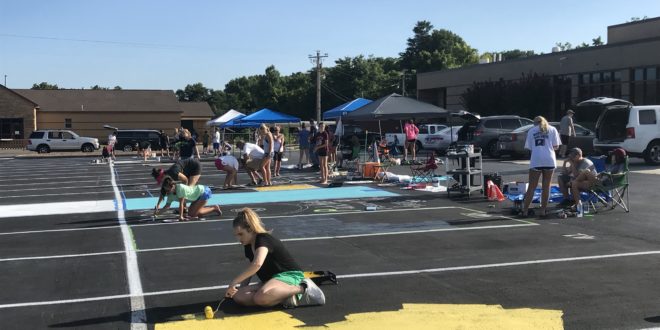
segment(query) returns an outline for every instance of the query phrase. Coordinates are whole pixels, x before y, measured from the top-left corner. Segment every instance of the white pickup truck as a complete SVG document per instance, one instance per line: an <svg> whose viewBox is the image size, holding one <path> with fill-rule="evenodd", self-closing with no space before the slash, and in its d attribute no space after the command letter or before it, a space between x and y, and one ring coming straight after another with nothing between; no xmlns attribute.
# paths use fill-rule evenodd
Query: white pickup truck
<svg viewBox="0 0 660 330"><path fill-rule="evenodd" d="M425 124L419 126L419 133L417 137L416 145L416 149L433 149L436 145L438 134L443 129L448 127L447 125L437 124ZM388 145L394 145L398 147L404 147L405 139L405 133L386 133L385 136Z"/></svg>

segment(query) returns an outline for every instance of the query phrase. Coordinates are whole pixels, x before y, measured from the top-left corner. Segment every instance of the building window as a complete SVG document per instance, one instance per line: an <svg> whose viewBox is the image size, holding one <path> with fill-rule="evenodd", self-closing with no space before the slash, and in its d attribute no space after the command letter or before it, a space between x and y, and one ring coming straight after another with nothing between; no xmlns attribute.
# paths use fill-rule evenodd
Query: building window
<svg viewBox="0 0 660 330"><path fill-rule="evenodd" d="M583 73L579 75L578 84L578 97L580 100L584 100L596 97L604 97L621 98L621 72L617 71L605 71L603 72L597 72Z"/></svg>
<svg viewBox="0 0 660 330"><path fill-rule="evenodd" d="M68 118L66 118L65 121L65 128L72 128L72 119Z"/></svg>
<svg viewBox="0 0 660 330"><path fill-rule="evenodd" d="M658 80L658 67L647 67L643 68L636 68L632 69L632 74L633 78L630 83L631 99L631 103L638 105L647 105L660 103L660 80Z"/></svg>

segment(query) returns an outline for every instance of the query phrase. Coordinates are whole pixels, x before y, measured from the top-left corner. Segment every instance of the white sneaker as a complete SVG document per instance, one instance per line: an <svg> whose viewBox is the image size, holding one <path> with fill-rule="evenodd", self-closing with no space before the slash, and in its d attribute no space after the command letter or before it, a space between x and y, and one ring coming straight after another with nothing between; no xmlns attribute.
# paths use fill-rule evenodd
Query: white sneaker
<svg viewBox="0 0 660 330"><path fill-rule="evenodd" d="M325 305L325 296L322 290L310 279L304 279L303 282L305 283L306 287L301 299L298 302L297 306L304 306Z"/></svg>

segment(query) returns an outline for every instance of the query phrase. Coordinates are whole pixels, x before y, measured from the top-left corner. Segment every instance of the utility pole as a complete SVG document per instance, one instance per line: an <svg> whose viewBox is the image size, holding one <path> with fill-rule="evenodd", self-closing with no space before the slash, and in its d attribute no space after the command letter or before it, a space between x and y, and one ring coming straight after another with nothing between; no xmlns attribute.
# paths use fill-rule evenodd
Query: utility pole
<svg viewBox="0 0 660 330"><path fill-rule="evenodd" d="M5 73L4 78L4 85L6 88L7 84L6 86L7 82L7 76Z"/></svg>
<svg viewBox="0 0 660 330"><path fill-rule="evenodd" d="M405 87L406 75L405 71L403 71L402 74L402 96L406 96L406 89Z"/></svg>
<svg viewBox="0 0 660 330"><path fill-rule="evenodd" d="M309 55L308 58L313 61L311 62L316 64L316 120L318 123L321 119L321 76L322 58L328 57L328 54L326 53L323 55L320 54L320 50L316 50L316 55Z"/></svg>

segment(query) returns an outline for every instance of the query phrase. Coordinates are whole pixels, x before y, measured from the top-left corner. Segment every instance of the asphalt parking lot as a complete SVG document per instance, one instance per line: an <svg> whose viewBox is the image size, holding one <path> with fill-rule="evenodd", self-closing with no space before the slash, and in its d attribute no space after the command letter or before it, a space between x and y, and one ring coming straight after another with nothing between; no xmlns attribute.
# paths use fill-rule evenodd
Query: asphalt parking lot
<svg viewBox="0 0 660 330"><path fill-rule="evenodd" d="M279 191L258 191L254 189L214 190L224 210L223 217L210 216L201 221L166 223L163 217L154 220L148 207L159 190L149 174L152 168L168 166L154 162L144 163L125 156L112 165L92 163L90 158L25 159L6 157L0 159L0 262L0 328L5 329L140 329L263 329L303 327L349 328L439 328L631 329L652 328L660 324L660 244L657 208L660 171L636 161L631 164L631 213L617 209L578 219L516 219L508 213L509 202L494 203L477 196L451 199L444 193L401 190L398 186L357 183L335 188L318 187L314 171L285 170L275 181ZM245 309L225 301L214 320L203 320L204 305L217 306L228 282L248 264L231 232L231 221L236 211L246 206L256 209L274 235L282 240L305 270L330 270L338 275L339 284L322 284L327 300L326 306L291 309ZM484 170L503 174L505 181L525 180L525 161L488 160ZM204 162L201 184L221 187L224 176L209 162ZM408 168L399 166L391 170L407 174ZM376 211L364 211L369 205L376 205ZM239 181L248 182L242 172Z"/></svg>

